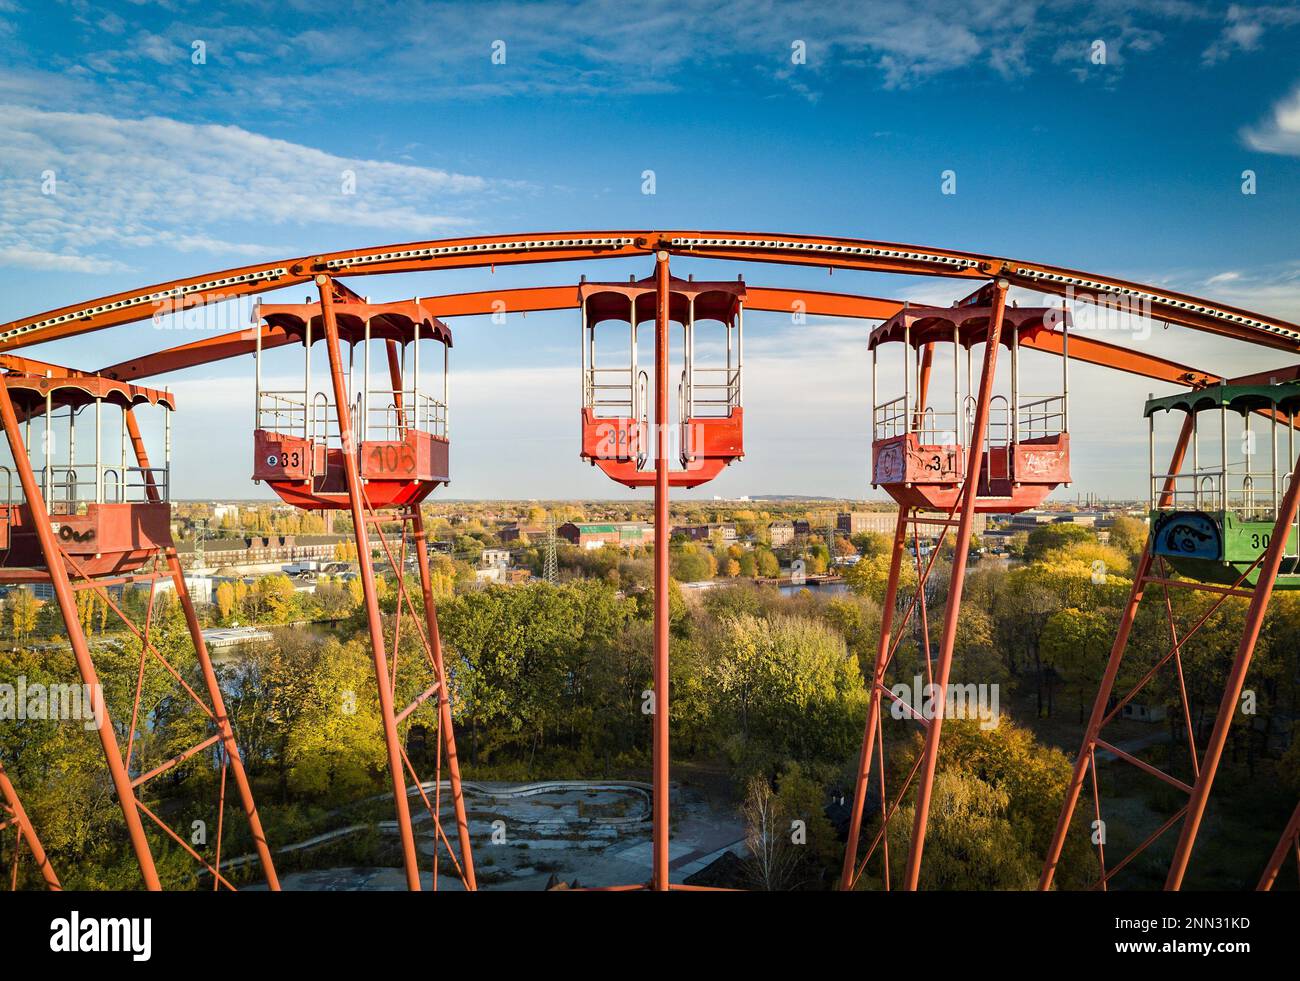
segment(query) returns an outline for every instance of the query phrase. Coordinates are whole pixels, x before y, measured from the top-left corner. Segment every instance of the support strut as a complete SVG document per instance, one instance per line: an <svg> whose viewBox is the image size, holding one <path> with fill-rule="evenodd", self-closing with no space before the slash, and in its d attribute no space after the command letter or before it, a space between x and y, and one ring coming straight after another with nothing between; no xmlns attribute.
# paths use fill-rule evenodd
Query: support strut
<svg viewBox="0 0 1300 981"><path fill-rule="evenodd" d="M1257 585L1249 591L1250 602L1236 655L1227 675L1211 738L1198 761L1194 744L1189 747L1193 759L1194 781L1190 786L1107 744L1100 737L1100 731L1119 709L1112 705L1114 689L1147 583L1169 584L1165 577L1153 574L1153 541L1149 538L1136 570L1131 591L1110 653L1040 877L1039 890L1051 887L1086 776L1091 770L1096 787L1096 750L1100 747L1153 775L1188 792L1188 803L1109 872L1103 867L1100 885L1104 888L1111 877L1182 817L1179 837L1165 882L1167 891L1181 888L1238 704L1300 499L1300 482L1292 482L1280 504L1268 547L1258 561ZM1170 503L1176 477L1181 470L1193 432L1193 418L1190 413L1184 421L1158 502L1162 508ZM1125 704L1170 658L1181 672L1179 653L1182 644L1205 622L1208 612L1180 639L1174 626L1172 610L1167 605L1173 648L1120 703ZM1247 594L1240 587L1245 575L1231 588L1192 585L1218 595L1220 604L1227 596ZM1269 868L1275 876L1274 862L1280 853L1276 851ZM1094 801L1099 822L1101 803Z"/></svg>
<svg viewBox="0 0 1300 981"><path fill-rule="evenodd" d="M12 816L10 820L17 827L18 839L15 843L16 850L24 841L32 854L33 859L40 870L47 888L53 891L61 891L61 885L15 789L8 777L2 763L0 763L0 807L9 811ZM14 878L16 888L17 870L17 855L15 855L15 865Z"/></svg>
<svg viewBox="0 0 1300 981"><path fill-rule="evenodd" d="M345 476L357 545L360 575L366 608L383 730L393 788L397 821L408 890L421 890L418 859L403 771L402 746L395 716L388 660L382 629L382 622L371 561L366 509L356 453L360 440L353 429L339 344L339 337L329 276L320 274L315 279L321 299L322 315L341 440Z"/></svg>
<svg viewBox="0 0 1300 981"><path fill-rule="evenodd" d="M161 891L161 884L139 812L131 780L122 757L100 683L79 618L76 602L61 549L55 536L46 503L32 469L30 460L7 386L0 384L0 416L45 560L51 586L61 613L82 681L92 695L97 707L97 731L108 768L146 888L152 891Z"/></svg>
<svg viewBox="0 0 1300 981"><path fill-rule="evenodd" d="M200 623L187 587L177 551L173 544L164 548L164 555L192 640L219 734L230 768L233 772L244 813L270 890L279 891L280 885L268 843L262 827L250 784L228 715L218 679L211 661ZM145 489L150 502L159 502L161 497L153 477L147 452L133 408L124 410L128 435L138 464L145 476Z"/></svg>
<svg viewBox="0 0 1300 981"><path fill-rule="evenodd" d="M669 655L670 643L669 578L669 521L668 372L670 276L668 253L659 250L656 256L655 379L656 390L655 413L656 476L654 502L655 528L654 572L655 578L654 603L653 855L652 889L659 891L669 890L669 761Z"/></svg>
<svg viewBox="0 0 1300 981"><path fill-rule="evenodd" d="M1167 890L1177 890L1181 887L1231 726L1239 706L1241 694L1295 517L1300 500L1300 480L1292 480L1283 498L1250 600L1242 636L1226 681L1214 727L1202 757L1200 771L1195 782L1165 885Z"/></svg>
<svg viewBox="0 0 1300 981"><path fill-rule="evenodd" d="M884 679L891 649L893 617L897 603L898 585L905 548L910 508L900 504L891 556L890 570L882 612L879 642L871 678L868 712L857 772L846 848L840 881L840 889L847 892L854 887L858 849L876 732L879 727Z"/></svg>
<svg viewBox="0 0 1300 981"><path fill-rule="evenodd" d="M960 516L958 523L937 670L934 680L934 713L926 732L915 804L915 815L907 859L904 888L910 891L918 888L931 797L945 712L945 701L955 643L978 488L984 441L1008 286L1007 281L999 280L995 286L979 392L968 450Z"/></svg>

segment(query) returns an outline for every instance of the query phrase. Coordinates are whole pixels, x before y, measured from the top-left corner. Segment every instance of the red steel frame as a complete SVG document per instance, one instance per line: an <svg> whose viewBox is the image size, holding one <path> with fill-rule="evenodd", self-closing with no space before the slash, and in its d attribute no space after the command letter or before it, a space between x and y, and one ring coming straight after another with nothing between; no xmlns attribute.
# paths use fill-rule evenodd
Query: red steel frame
<svg viewBox="0 0 1300 981"><path fill-rule="evenodd" d="M41 874L47 888L53 891L61 890L61 885L35 830L18 796L17 792L0 762L0 832L14 827L14 852L10 863L9 886L11 890L17 889L22 856L22 845L26 844Z"/></svg>
<svg viewBox="0 0 1300 981"><path fill-rule="evenodd" d="M916 781L916 804L903 882L905 890L918 889L932 791L937 762L966 567L978 492L979 475L1008 287L1004 279L994 285L992 308L966 462L966 472L956 499L944 519L921 519L919 510L900 503L877 653L870 683L868 715L857 769L845 856L840 877L840 890L852 890L881 842L885 886L889 889L888 825L912 783ZM927 683L935 686L932 718L916 718L925 731L922 750L893 803L888 806L884 768L882 698L895 696L885 683L885 675L901 641L901 631L916 609L919 613L927 670ZM951 577L936 667L932 662L925 585L950 528L956 528ZM899 639L892 640L893 618L909 524L913 529L918 580L914 596L901 621ZM878 769L882 809L880 827L861 864L857 862L868 783L874 759ZM944 525L939 544L923 569L915 525L920 521ZM922 387L927 383L930 358L927 348Z"/></svg>
<svg viewBox="0 0 1300 981"><path fill-rule="evenodd" d="M656 254L655 383L655 443L656 447L654 508L655 538L654 563L655 586L654 601L654 651L653 828L653 870L651 886L656 892L669 890L670 753L669 740L669 667L670 645L669 578L669 474L668 385L670 284L669 255L662 251Z"/></svg>
<svg viewBox="0 0 1300 981"><path fill-rule="evenodd" d="M1297 870L1300 871L1300 805L1297 805L1275 849L1272 854L1257 886L1257 891L1270 891L1273 886L1289 852L1296 856Z"/></svg>
<svg viewBox="0 0 1300 981"><path fill-rule="evenodd" d="M482 237L413 243L284 260L178 280L32 316L0 326L0 366L29 371L66 370L11 353L28 345L145 319L162 303L179 298L186 308L313 281L320 286L333 380L345 446L351 438L329 284L339 274L360 275L655 255L660 298L656 319L656 525L658 541L667 542L669 485L666 448L667 280L670 255L992 281L999 310L1011 285L1063 296L1075 291L1094 298L1144 302L1158 320L1285 351L1300 351L1300 327L1279 319L1132 282L996 256L859 239L689 231L607 231ZM987 347L964 491L942 523L956 530L957 551L936 668L931 662L923 586L933 564L923 569L917 550L918 592L901 623L918 609L926 646L927 668L941 692L935 720L925 720L925 742L908 783L919 774L916 814L904 881L906 888L917 887L943 718L942 693L946 691L970 537L979 454L998 344L995 336ZM395 714L372 570L368 563L371 524L388 552L377 515L367 507L354 459L347 468L349 502L355 524L384 726L409 886L418 887L415 849L402 772L404 756L396 727L416 706ZM918 519L910 508L900 508L885 616L876 662L852 816L851 854L846 855L841 884L850 887L865 867L855 863L872 748L881 762L882 828L908 789L906 784L891 808L885 808L880 721L884 673L897 646L890 633L907 527ZM657 548L655 564L655 825L652 888L668 889L668 715L667 548ZM292 342L282 331L260 327L192 343L102 369L108 378L137 379L252 352L259 341L264 349ZM802 305L807 314L887 320L900 306L898 301L842 294L748 287L748 308L789 311ZM427 299L434 316L461 316L491 312L566 309L579 305L574 286L489 291ZM1076 336L1071 341L1071 358L1173 383L1197 386L1218 382L1220 377L1130 349ZM426 649L434 669L436 690L456 801L467 885L473 887L473 876L426 558L418 546L427 617ZM1222 711L1189 807L1171 880L1181 881L1227 731ZM1254 636L1249 628L1225 689L1224 706L1234 701L1248 665ZM1063 340L1057 331L1045 331L1021 341L1028 347L1063 354ZM1257 635L1269 589L1254 590L1249 625ZM72 637L79 664L93 675L83 638ZM412 525L417 543L424 535L417 508L400 518ZM1134 611L1151 564L1147 561L1130 606ZM1073 784L1072 808L1085 764L1081 754ZM1294 838L1299 817L1293 819L1278 849ZM1281 554L1261 557L1266 568Z"/></svg>
<svg viewBox="0 0 1300 981"><path fill-rule="evenodd" d="M475 890L477 886L452 721L448 681L445 673L420 506L416 504L400 509L394 516L403 526L400 557L395 556L384 535L379 512L370 504L360 474L355 451L358 443L352 424L334 306L335 283L323 273L316 277L343 453L347 489L354 530L381 715L407 887L415 891L421 890L420 865L405 778L408 773L434 827L432 880L435 891L438 886L438 841L442 841L466 890ZM406 751L398 725L436 694L439 713L439 749L433 801L429 798ZM399 642L404 605L416 627L434 681L400 713L394 707ZM399 595L390 662L371 559L371 528L396 577ZM441 824L441 763L444 750L448 760L448 774L462 856L457 860ZM406 587L404 559L409 536L414 543L425 615L424 627ZM386 347L395 393L403 391L394 341Z"/></svg>
<svg viewBox="0 0 1300 981"><path fill-rule="evenodd" d="M1182 824L1165 883L1166 890L1181 889L1248 671L1300 499L1300 481L1293 481L1282 499L1268 548L1232 586L1225 587L1169 578L1162 558L1153 556L1151 538L1142 554L1093 707L1039 882L1040 890L1050 890L1085 778L1091 775L1095 827L1104 828L1095 753L1100 749L1187 794L1189 801L1119 862L1107 869L1104 834L1098 837L1099 888L1106 889L1111 879L1182 819ZM1101 731L1152 680L1163 666L1173 663L1187 732L1193 779L1191 785L1101 739ZM1226 678L1213 729L1203 753L1197 756L1181 660L1182 647L1230 595L1250 599L1237 651ZM1161 586L1172 646L1117 703L1111 704L1114 687L1123 661L1130 633L1148 584ZM1189 588L1219 597L1189 628L1180 633L1169 598L1170 587ZM1193 416L1189 413L1182 426L1160 497L1161 505L1168 503L1176 476L1181 470L1193 430ZM1264 876L1270 883L1296 830L1298 821L1294 815ZM1257 586L1245 586L1246 578L1258 568Z"/></svg>
<svg viewBox="0 0 1300 981"><path fill-rule="evenodd" d="M32 578L51 583L83 683L95 695L99 738L144 884L149 891L162 888L141 816L146 816L211 874L215 887L235 888L221 872L221 847L224 822L226 774L232 771L269 888L279 890L279 883L221 693L175 549L169 545L163 549L167 570L106 580L89 575L76 558L63 550L53 530L51 518L34 473L8 387L0 382L0 416L42 550L47 576L35 572ZM144 784L214 746L223 754L214 859L210 862L144 804L136 790ZM209 718L217 733L158 766L132 779L132 758L146 667L151 658L157 661ZM77 611L75 593L83 588L92 590L141 642L140 662L125 758L121 751ZM169 577L183 609L206 690L207 703L183 678L150 641L156 582ZM144 628L132 622L107 591L106 582L150 582L150 596ZM3 779L8 804L49 885L57 887L57 881L7 778ZM138 465L148 474L149 463L132 409L126 407L123 413ZM162 499L151 477L146 477L148 499L156 503Z"/></svg>

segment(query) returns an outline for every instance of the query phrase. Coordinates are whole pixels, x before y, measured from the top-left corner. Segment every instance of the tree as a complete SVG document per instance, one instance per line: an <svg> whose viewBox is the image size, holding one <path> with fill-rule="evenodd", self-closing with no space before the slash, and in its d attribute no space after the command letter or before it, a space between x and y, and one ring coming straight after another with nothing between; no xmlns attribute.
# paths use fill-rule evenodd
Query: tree
<svg viewBox="0 0 1300 981"><path fill-rule="evenodd" d="M255 609L260 615L268 616L275 622L287 622L295 617L297 611L295 590L292 582L285 574L272 574L261 578L255 583L252 602Z"/></svg>
<svg viewBox="0 0 1300 981"><path fill-rule="evenodd" d="M780 891L792 888L796 885L801 856L791 838L787 809L766 778L757 775L750 778L741 811L745 829L745 839L749 854L745 861L747 871L754 888L765 891Z"/></svg>
<svg viewBox="0 0 1300 981"><path fill-rule="evenodd" d="M19 588L11 591L6 603L10 616L10 634L17 643L29 637L36 627L41 604L30 590Z"/></svg>
<svg viewBox="0 0 1300 981"><path fill-rule="evenodd" d="M229 621L236 609L235 591L233 585L229 582L223 582L217 586L215 600L219 616L222 621Z"/></svg>
<svg viewBox="0 0 1300 981"><path fill-rule="evenodd" d="M1079 696L1079 722L1083 723L1088 693L1094 690L1108 657L1114 632L1114 618L1098 610L1082 610L1070 607L1051 614L1045 624L1040 641L1043 664L1053 668L1068 682L1077 687Z"/></svg>
<svg viewBox="0 0 1300 981"><path fill-rule="evenodd" d="M1073 543L1095 541L1093 533L1087 527L1067 522L1054 522L1037 528L1028 534L1026 545L1023 552L1023 558L1027 561L1034 561L1050 550L1064 547Z"/></svg>
<svg viewBox="0 0 1300 981"><path fill-rule="evenodd" d="M888 555L892 550L893 539L889 535L878 532L862 532L852 536L852 543L863 557L872 557L878 555Z"/></svg>
<svg viewBox="0 0 1300 981"><path fill-rule="evenodd" d="M1145 548L1148 532L1147 523L1135 517L1119 516L1111 524L1109 530L1109 544L1133 559L1137 558Z"/></svg>
<svg viewBox="0 0 1300 981"><path fill-rule="evenodd" d="M713 578L717 571L717 564L712 553L693 544L686 544L679 547L670 547L670 564L672 577L680 582L698 582Z"/></svg>
<svg viewBox="0 0 1300 981"><path fill-rule="evenodd" d="M775 554L769 549L765 547L757 547L753 553L755 558L757 575L764 578L777 578L780 574L780 564Z"/></svg>
<svg viewBox="0 0 1300 981"><path fill-rule="evenodd" d="M700 645L709 652L705 679L719 718L718 734L737 763L765 771L786 760L838 763L851 752L865 715L866 693L857 660L849 654L839 633L819 620L779 615L767 618L742 613L716 623Z"/></svg>
<svg viewBox="0 0 1300 981"><path fill-rule="evenodd" d="M1052 838L1072 769L1072 763L1061 750L1039 743L1030 731L1003 716L995 727L987 728L978 720L955 719L945 722L940 768L974 776L1008 795L1004 813L1012 833L1008 843L1008 858L1013 864L1021 850L1009 847L1016 841L1031 858L1034 877ZM1085 808L1079 808L1075 817L1080 827L1072 828L1057 869L1056 880L1061 889L1080 888L1096 880L1097 867L1086 830ZM935 804L940 800L936 789Z"/></svg>
<svg viewBox="0 0 1300 981"><path fill-rule="evenodd" d="M1009 816L1010 797L1007 792L971 773L946 770L936 774L919 887L926 890L1027 890L1035 887L1039 859L1017 840ZM912 832L915 808L910 806L900 809L889 825L890 852L897 855L906 855ZM890 865L895 888L901 884L902 862Z"/></svg>
<svg viewBox="0 0 1300 981"><path fill-rule="evenodd" d="M883 553L863 558L853 565L846 568L844 572L844 579L849 588L859 595L868 597L879 603L883 603L887 589L891 563L891 554ZM916 588L917 576L914 562L905 555L904 560L900 565L900 577L899 584L900 594Z"/></svg>

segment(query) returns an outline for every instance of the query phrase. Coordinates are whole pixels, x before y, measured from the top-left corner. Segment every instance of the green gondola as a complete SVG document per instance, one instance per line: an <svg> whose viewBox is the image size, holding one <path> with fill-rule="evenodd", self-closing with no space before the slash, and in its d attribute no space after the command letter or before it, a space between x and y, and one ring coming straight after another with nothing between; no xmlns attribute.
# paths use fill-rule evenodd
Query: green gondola
<svg viewBox="0 0 1300 981"><path fill-rule="evenodd" d="M1288 471L1296 452L1293 423L1300 404L1300 380L1278 384L1225 384L1148 400L1144 414L1151 421L1152 441L1151 506L1150 517L1153 554L1161 557L1181 575L1206 583L1254 586L1260 577L1256 563L1272 541L1278 507L1293 475ZM1172 475L1154 472L1154 414L1177 410L1192 415L1191 468ZM1300 589L1300 527L1290 525L1284 556L1275 585L1276 589ZM1219 441L1217 459L1205 467L1200 452L1202 417L1215 412ZM1230 460L1229 418L1239 438L1237 460Z"/></svg>

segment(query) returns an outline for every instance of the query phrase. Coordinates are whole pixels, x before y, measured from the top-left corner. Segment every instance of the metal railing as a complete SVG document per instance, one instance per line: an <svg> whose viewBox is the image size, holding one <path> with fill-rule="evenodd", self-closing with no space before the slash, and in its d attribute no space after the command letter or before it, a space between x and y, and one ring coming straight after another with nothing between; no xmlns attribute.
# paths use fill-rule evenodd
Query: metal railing
<svg viewBox="0 0 1300 981"><path fill-rule="evenodd" d="M449 435L449 415L446 401L413 389L399 390L371 389L366 400L360 392L349 406L349 415L359 442L370 439L401 440L408 429L417 429L446 439ZM257 428L265 431L296 436L332 447L342 446L340 422L336 404L327 392L316 392L309 401L304 391L263 391L258 394Z"/></svg>
<svg viewBox="0 0 1300 981"><path fill-rule="evenodd" d="M697 418L716 417L726 417L732 410L740 406L740 369L735 367L698 367L692 366L691 370L682 372L683 385L679 392L679 401L684 415Z"/></svg>
<svg viewBox="0 0 1300 981"><path fill-rule="evenodd" d="M1297 512L1288 529L1288 534L1284 549L1283 559L1286 563L1280 570L1280 574L1294 575L1300 572L1300 511ZM1283 496L1289 489L1294 473L1290 472L1284 475L1279 492ZM1294 541L1297 547L1291 546Z"/></svg>
<svg viewBox="0 0 1300 981"><path fill-rule="evenodd" d="M301 390L279 391L261 390L258 395L256 429L287 435L297 435L307 438L309 434L308 405L306 392Z"/></svg>
<svg viewBox="0 0 1300 981"><path fill-rule="evenodd" d="M913 431L917 432L919 443L927 445L954 445L958 443L958 427L959 415L956 410L948 410L940 411L928 406L921 414Z"/></svg>
<svg viewBox="0 0 1300 981"><path fill-rule="evenodd" d="M1028 401L1021 401L1018 407L1016 439L1021 440L1058 435L1065 431L1066 415L1066 398L1062 395L1034 398Z"/></svg>
<svg viewBox="0 0 1300 981"><path fill-rule="evenodd" d="M640 437L637 442L638 451L637 460L637 470L644 470L649 460L649 409L648 372L642 370L637 379L637 396L640 409L639 428Z"/></svg>
<svg viewBox="0 0 1300 981"><path fill-rule="evenodd" d="M584 374L584 406L592 409L596 415L636 415L636 394L633 387L633 371L632 367L601 367L589 366Z"/></svg>
<svg viewBox="0 0 1300 981"><path fill-rule="evenodd" d="M73 465L63 464L41 469L42 490L50 511L60 513L75 513L89 503L146 503L150 501L150 488L156 491L158 499L163 502L170 501L170 473L167 467L126 467L87 463ZM6 501L12 501L12 477L10 477Z"/></svg>
<svg viewBox="0 0 1300 981"><path fill-rule="evenodd" d="M892 438L902 435L908 431L907 418L907 396L900 396L892 400L876 405L873 411L873 424L874 440L878 441Z"/></svg>
<svg viewBox="0 0 1300 981"><path fill-rule="evenodd" d="M1275 521L1282 496L1289 484L1289 474L1275 490L1273 471L1230 471L1226 474L1220 469L1202 470L1172 474L1152 474L1149 498L1155 510L1229 511L1247 521ZM1167 482L1171 486L1167 494L1164 489Z"/></svg>
<svg viewBox="0 0 1300 981"><path fill-rule="evenodd" d="M322 443L328 447L336 448L342 446L342 434L336 405L325 392L319 392L312 398L307 437L313 443ZM360 418L362 403L359 394L355 401L349 405L349 417L354 421Z"/></svg>
<svg viewBox="0 0 1300 981"><path fill-rule="evenodd" d="M391 441L402 440L409 429L426 432L438 437L447 438L447 407L445 403L425 393L418 393L412 389L401 391L373 390L369 391L372 398L379 396L377 405L373 400L369 406L362 439L377 439Z"/></svg>

